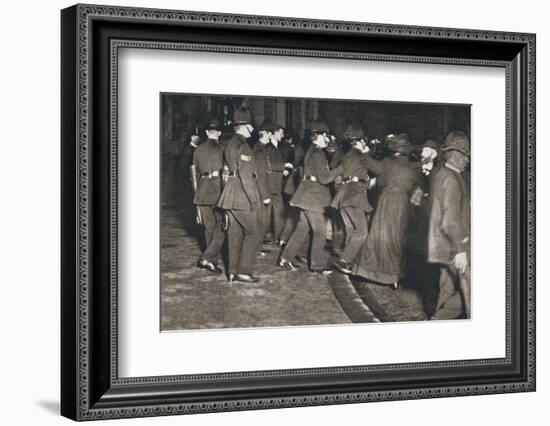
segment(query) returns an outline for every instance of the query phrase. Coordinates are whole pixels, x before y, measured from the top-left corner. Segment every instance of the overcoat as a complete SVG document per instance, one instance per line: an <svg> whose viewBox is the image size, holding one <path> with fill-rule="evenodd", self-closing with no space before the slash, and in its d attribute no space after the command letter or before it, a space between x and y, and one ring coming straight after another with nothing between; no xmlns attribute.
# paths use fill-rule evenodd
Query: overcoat
<svg viewBox="0 0 550 426"><path fill-rule="evenodd" d="M256 166L256 177L261 201L262 200L271 199L271 192L269 188L268 166L269 162L269 155L267 151L267 145L262 144L261 142L258 142L254 145L253 149Z"/></svg>
<svg viewBox="0 0 550 426"><path fill-rule="evenodd" d="M315 181L306 179L301 181L295 193L290 201L290 205L305 210L324 213L331 201L331 194L328 185L330 182L334 181L335 177L341 174L343 169L341 165L334 169L330 169L326 156L323 150L313 143L305 155L304 162L304 178L310 177L314 177Z"/></svg>
<svg viewBox="0 0 550 426"><path fill-rule="evenodd" d="M224 188L218 201L217 206L223 209L230 210L250 210L254 207L260 204L258 186L256 178L256 165L253 151L248 144L243 136L239 134L235 134L227 143L224 153L224 160L230 171L230 175L224 184Z"/></svg>
<svg viewBox="0 0 550 426"><path fill-rule="evenodd" d="M193 163L196 169L198 185L194 200L194 204L199 205L208 205L212 206L216 205L221 193L221 176L223 165L223 148L216 140L209 139L205 143L200 145L196 150L193 157ZM220 174L216 177L203 176L204 174L215 171Z"/></svg>
<svg viewBox="0 0 550 426"><path fill-rule="evenodd" d="M270 192L273 195L280 195L283 188L283 172L285 169L285 161L282 152L270 142L265 148L267 163L267 175L268 181L267 181Z"/></svg>
<svg viewBox="0 0 550 426"><path fill-rule="evenodd" d="M469 191L461 174L445 165L438 170L433 178L431 188L431 207L428 240L428 261L434 263L449 264L457 253L464 252L469 252L470 220L470 210Z"/></svg>
<svg viewBox="0 0 550 426"><path fill-rule="evenodd" d="M352 182L344 183L340 186L330 206L337 209L348 207L353 207L358 208L368 213L373 211L373 207L370 204L367 197L367 188L370 177L368 173L367 158L367 154L363 154L357 149L352 148L349 152L344 155L341 162L343 169L342 175L345 182L347 178L358 178L358 182Z"/></svg>

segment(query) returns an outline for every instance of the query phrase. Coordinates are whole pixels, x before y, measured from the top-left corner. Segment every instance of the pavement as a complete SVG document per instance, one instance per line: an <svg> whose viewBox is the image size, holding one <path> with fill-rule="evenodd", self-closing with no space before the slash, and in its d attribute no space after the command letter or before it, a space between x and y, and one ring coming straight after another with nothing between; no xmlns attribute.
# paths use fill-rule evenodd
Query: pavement
<svg viewBox="0 0 550 426"><path fill-rule="evenodd" d="M179 216L175 210L164 209L161 233L161 330L179 330L225 328L296 326L330 324L350 324L357 316L349 317L339 300L347 300L350 306L358 305L358 311L363 304L348 283L337 288L337 297L326 276L310 272L305 265L299 264L300 270L292 272L275 266L279 251L276 246L264 246L269 251L266 257L257 259L255 276L260 278L259 283L228 283L224 274L214 274L196 267L200 254L199 237L201 231L193 227L185 229L186 219ZM361 322L374 321L372 317L363 316Z"/></svg>

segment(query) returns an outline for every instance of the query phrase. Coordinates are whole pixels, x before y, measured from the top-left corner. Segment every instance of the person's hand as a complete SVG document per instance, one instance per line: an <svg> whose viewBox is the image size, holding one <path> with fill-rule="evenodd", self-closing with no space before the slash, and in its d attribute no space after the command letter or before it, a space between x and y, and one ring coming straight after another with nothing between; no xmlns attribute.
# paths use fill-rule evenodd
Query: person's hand
<svg viewBox="0 0 550 426"><path fill-rule="evenodd" d="M288 169L287 171L286 168L283 172L283 176L287 177L287 175L288 177L290 173Z"/></svg>
<svg viewBox="0 0 550 426"><path fill-rule="evenodd" d="M264 205L268 205L271 201L271 199L264 199L263 202Z"/></svg>
<svg viewBox="0 0 550 426"><path fill-rule="evenodd" d="M368 189L369 189L373 188L376 184L377 178L375 177L373 177L369 179Z"/></svg>
<svg viewBox="0 0 550 426"><path fill-rule="evenodd" d="M453 261L454 266L456 267L459 272L459 273L464 274L466 271L468 263L467 254L466 252L460 252L455 255Z"/></svg>
<svg viewBox="0 0 550 426"><path fill-rule="evenodd" d="M335 177L335 181L334 181L336 185L342 184L343 180L343 177L340 175L339 175Z"/></svg>

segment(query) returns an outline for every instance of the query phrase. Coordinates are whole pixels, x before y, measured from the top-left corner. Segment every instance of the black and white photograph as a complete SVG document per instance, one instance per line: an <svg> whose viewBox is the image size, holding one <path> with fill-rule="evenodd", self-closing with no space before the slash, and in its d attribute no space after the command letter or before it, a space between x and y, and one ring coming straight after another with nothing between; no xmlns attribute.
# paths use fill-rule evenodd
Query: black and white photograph
<svg viewBox="0 0 550 426"><path fill-rule="evenodd" d="M470 282L470 177L471 147L471 104L402 102L379 100L267 97L228 94L160 93L161 218L160 223L160 331L326 325L410 321L470 320L471 287L478 284Z"/></svg>

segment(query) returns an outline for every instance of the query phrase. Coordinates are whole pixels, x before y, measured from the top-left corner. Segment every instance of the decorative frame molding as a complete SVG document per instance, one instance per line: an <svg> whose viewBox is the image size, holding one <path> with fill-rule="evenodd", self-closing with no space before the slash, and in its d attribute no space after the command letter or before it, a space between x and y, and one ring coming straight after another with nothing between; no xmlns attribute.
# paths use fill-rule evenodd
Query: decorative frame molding
<svg viewBox="0 0 550 426"><path fill-rule="evenodd" d="M63 216L62 246L62 415L80 420L315 405L528 391L535 390L535 38L534 34L346 22L103 6L77 5L62 12L63 109L62 150L63 178L62 190ZM502 67L506 69L507 201L506 224L507 231L506 288L506 358L500 359L290 370L119 379L117 372L117 128L118 49L124 47L188 50L271 55L290 55L361 60L437 63ZM162 396L161 387L196 383L220 387L224 381L236 379L296 378L311 375L330 382L330 376L374 372L419 369L446 371L451 368L471 368L492 366L518 369L517 379L499 382L415 387L402 386L387 390L318 391L307 394L292 391L263 398L222 395L213 400L188 399L170 400ZM461 42L502 48L489 58L486 50L478 57L463 57L335 50L310 48L259 46L239 45L171 40L156 41L133 39L131 33L123 39L110 36L106 47L93 23L109 23L109 31L129 21L154 29L169 25L194 29L213 27L238 31L272 29L277 32L294 34L321 33L327 36L372 37L379 42L378 49L384 49L384 40L398 40L415 43ZM98 295L94 278L105 273L96 271L97 254L108 251L109 292ZM108 157L108 182L98 181L90 159ZM100 117L106 118L109 147L98 147L91 142L102 132L94 130ZM138 386L150 388L151 397L140 399L131 393ZM94 102L105 97L108 102L108 116ZM108 227L110 237L96 237L95 228ZM92 304L92 299L110 308L100 313ZM512 213L517 203L525 217L523 221ZM523 364L518 366L515 351L520 350L525 357ZM512 264L512 253L520 250L520 264ZM520 312L511 308L518 297L522 298ZM107 62L103 64L96 52L101 49ZM511 148L516 139L521 157ZM93 345L101 341L102 353ZM513 287L512 280L524 280ZM109 195L97 191L108 188ZM101 209L101 219L97 219L97 210Z"/></svg>

